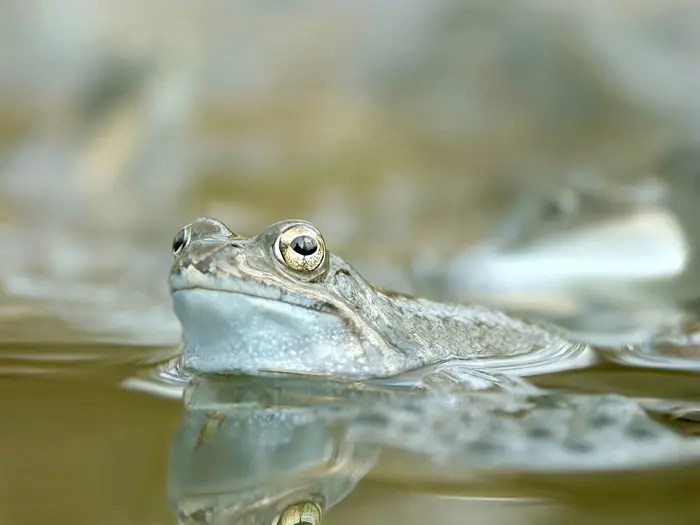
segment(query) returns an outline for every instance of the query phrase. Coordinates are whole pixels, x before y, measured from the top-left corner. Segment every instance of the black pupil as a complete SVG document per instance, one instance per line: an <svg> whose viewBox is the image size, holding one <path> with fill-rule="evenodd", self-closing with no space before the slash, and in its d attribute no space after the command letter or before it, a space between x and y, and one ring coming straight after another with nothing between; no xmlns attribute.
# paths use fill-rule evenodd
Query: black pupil
<svg viewBox="0 0 700 525"><path fill-rule="evenodd" d="M179 232L176 236L173 241L173 247L172 245L173 252L176 252L182 248L185 243L185 235L184 230Z"/></svg>
<svg viewBox="0 0 700 525"><path fill-rule="evenodd" d="M290 245L293 250L300 255L305 256L311 255L317 251L318 245L316 241L312 237L305 235L299 235L293 239Z"/></svg>

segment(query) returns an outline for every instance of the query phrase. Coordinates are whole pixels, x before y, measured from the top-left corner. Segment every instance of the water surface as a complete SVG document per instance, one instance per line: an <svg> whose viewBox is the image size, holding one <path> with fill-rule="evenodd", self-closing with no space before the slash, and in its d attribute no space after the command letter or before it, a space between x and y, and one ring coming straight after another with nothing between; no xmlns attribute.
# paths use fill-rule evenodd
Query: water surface
<svg viewBox="0 0 700 525"><path fill-rule="evenodd" d="M168 382L176 370L162 366L177 350L179 331L165 286L172 238L182 225L200 216L213 215L241 234L252 235L275 221L295 217L311 220L324 232L329 248L353 263L368 279L398 291L412 291L411 262L423 256L442 262L483 240L518 203L518 185L549 187L551 180L593 172L602 177L645 178L657 154L677 138L695 135L697 124L697 12L681 2L651 2L633 9L562 7L552 3L410 2L307 2L294 7L250 2L183 7L163 18L164 5L103 1L73 17L43 2L0 3L0 40L11 53L0 54L0 518L8 524L175 524L173 456L184 424L199 416L208 421L191 436L203 451L225 424L184 406L181 383ZM335 505L323 520L329 524L516 523L557 524L621 523L689 525L700 522L700 473L692 450L680 446L667 464L647 461L670 448L617 447L633 453L605 464L604 446L561 455L558 471L531 468L554 464L555 455L510 449L511 464L474 463L473 442L459 455L444 433L446 456L436 463L431 443L407 439L448 430L456 412L437 406L427 415L397 408L390 413L415 416L403 434L387 432L398 419L365 411L365 426L351 425L355 438L373 442L365 454L347 463L311 461L326 437L308 428L306 481L339 474ZM697 344L675 339L601 354L601 361L588 367L526 377L531 388L567 391L567 395L626 396L613 421L641 421L663 431L637 434L664 437L670 445L696 439L700 422ZM229 443L242 459L230 472L228 496L259 490L279 496L279 483L295 485L297 453L283 447L273 463L251 445L274 447L265 439ZM358 486L344 485L341 465L356 468ZM511 414L501 422L516 435L522 421ZM212 473L185 450L179 459ZM337 431L334 451L348 448ZM262 418L270 404L250 410ZM444 376L432 387L454 386ZM427 416L442 413L444 427ZM483 376L466 384L484 385Z"/></svg>

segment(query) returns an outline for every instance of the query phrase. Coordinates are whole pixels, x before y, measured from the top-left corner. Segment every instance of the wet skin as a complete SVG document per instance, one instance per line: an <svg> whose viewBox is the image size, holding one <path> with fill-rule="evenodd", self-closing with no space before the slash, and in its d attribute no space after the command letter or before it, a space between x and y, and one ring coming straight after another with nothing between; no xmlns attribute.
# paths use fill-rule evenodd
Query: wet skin
<svg viewBox="0 0 700 525"><path fill-rule="evenodd" d="M176 235L173 245L175 260L169 278L174 308L183 330L182 366L193 374L233 374L264 375L282 372L329 375L337 378L362 379L391 377L430 365L455 360L472 363L482 369L501 369L539 362L562 363L573 356L579 358L591 350L584 345L568 340L563 333L541 327L485 307L438 303L385 291L369 283L350 264L328 251L321 233L311 223L298 220L277 222L255 237L246 238L235 234L218 220L203 218L190 223Z"/></svg>

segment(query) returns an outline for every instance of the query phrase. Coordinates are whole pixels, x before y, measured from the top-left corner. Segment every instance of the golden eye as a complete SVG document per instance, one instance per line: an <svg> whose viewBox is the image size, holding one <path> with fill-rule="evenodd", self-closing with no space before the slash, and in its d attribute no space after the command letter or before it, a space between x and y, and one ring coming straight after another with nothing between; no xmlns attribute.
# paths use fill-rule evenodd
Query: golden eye
<svg viewBox="0 0 700 525"><path fill-rule="evenodd" d="M308 226L302 225L290 227L286 230L278 237L276 247L276 252L280 261L294 271L303 272L311 272L319 268L324 261L326 252L324 240L318 231Z"/></svg>
<svg viewBox="0 0 700 525"><path fill-rule="evenodd" d="M282 513L277 521L277 525L320 525L321 521L321 512L318 506L310 502L302 502L287 507Z"/></svg>
<svg viewBox="0 0 700 525"><path fill-rule="evenodd" d="M177 258L181 252L188 243L190 236L190 229L186 227L179 231L175 237L173 241L172 247L173 255Z"/></svg>

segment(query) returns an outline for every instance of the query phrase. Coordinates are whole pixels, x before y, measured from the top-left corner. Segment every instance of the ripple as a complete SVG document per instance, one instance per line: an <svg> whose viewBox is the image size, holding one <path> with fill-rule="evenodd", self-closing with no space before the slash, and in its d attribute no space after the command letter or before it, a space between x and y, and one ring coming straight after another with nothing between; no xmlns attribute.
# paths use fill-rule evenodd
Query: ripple
<svg viewBox="0 0 700 525"><path fill-rule="evenodd" d="M671 370L693 371L700 372L700 345L697 340L697 333L685 336L658 337L644 344L626 345L619 348L603 350L606 356L612 361L631 366Z"/></svg>
<svg viewBox="0 0 700 525"><path fill-rule="evenodd" d="M124 380L120 383L121 388L143 392L161 397L177 399L182 398L184 390L192 376L182 369L179 354L165 362L141 371L138 375L130 377Z"/></svg>

